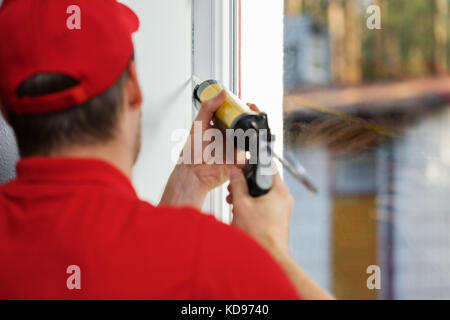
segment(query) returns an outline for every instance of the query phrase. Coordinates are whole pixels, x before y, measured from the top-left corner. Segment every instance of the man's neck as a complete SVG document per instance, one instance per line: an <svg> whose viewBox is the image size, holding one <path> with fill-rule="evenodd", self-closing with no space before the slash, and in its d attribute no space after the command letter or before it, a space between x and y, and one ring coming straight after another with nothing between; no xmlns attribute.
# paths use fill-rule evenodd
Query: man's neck
<svg viewBox="0 0 450 320"><path fill-rule="evenodd" d="M128 155L129 153L113 145L101 145L103 146L81 147L72 147L68 149L51 155L55 157L76 158L85 158L102 160L112 165L118 169L124 174L131 180L132 174L133 161Z"/></svg>

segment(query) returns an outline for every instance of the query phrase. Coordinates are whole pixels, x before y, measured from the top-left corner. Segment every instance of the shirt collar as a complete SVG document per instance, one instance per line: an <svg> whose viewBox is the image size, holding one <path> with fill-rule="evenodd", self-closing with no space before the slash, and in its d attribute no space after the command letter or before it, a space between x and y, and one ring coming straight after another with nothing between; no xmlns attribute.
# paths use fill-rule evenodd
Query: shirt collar
<svg viewBox="0 0 450 320"><path fill-rule="evenodd" d="M132 185L130 180L120 171L112 165L102 160L83 158L55 158L51 157L45 158L26 158L19 161L16 167L19 180L36 182L65 183L88 185L99 185L112 188L116 190L131 196L137 197L136 192Z"/></svg>

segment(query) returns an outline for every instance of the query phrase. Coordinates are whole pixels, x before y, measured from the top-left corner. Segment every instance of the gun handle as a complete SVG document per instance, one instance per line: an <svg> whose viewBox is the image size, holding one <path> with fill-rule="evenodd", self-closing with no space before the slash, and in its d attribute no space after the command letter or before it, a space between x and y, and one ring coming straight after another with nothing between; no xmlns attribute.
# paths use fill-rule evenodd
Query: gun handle
<svg viewBox="0 0 450 320"><path fill-rule="evenodd" d="M259 197L264 195L268 193L272 187L273 181L273 175L265 175L261 174L261 169L258 165L254 164L249 164L243 169L243 173L246 179L249 191L249 194L253 197Z"/></svg>

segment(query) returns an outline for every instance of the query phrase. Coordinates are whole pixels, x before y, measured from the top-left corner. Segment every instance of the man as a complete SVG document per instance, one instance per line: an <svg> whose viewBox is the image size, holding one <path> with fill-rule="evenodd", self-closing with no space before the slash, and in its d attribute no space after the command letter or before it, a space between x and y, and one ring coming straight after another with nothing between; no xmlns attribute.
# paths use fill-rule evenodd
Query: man
<svg viewBox="0 0 450 320"><path fill-rule="evenodd" d="M139 200L130 182L133 167L139 152L142 97L136 73L131 35L138 29L138 19L131 10L113 0L8 0L0 10L0 93L3 114L14 130L22 159L17 166L17 179L0 187L0 299L271 299L328 298L327 294L311 281L293 261L288 250L288 227L293 201L280 177L276 174L273 190L266 196L256 199L249 197L245 179L239 170L229 165L177 165L169 180L160 204L156 207ZM235 217L231 227L199 212L209 191L227 181L231 175L230 200L233 204ZM215 110L223 103L225 97L223 93L203 105L196 120L202 122L204 130L208 129ZM81 8L83 17L81 29L73 30L66 26L67 8L74 4ZM37 27L32 25L35 16L46 17Z"/></svg>

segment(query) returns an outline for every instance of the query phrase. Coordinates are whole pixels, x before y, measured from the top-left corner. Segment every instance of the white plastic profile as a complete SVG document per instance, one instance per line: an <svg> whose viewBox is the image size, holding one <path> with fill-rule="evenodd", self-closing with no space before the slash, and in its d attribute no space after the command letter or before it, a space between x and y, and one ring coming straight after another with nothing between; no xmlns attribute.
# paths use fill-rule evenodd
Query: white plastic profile
<svg viewBox="0 0 450 320"><path fill-rule="evenodd" d="M237 93L238 87L238 52L237 48L238 42L238 18L238 0L193 0L192 13L192 33L193 37L192 56L192 68L193 74L205 80L210 79L215 79L226 86L235 93ZM231 209L225 200L227 193L226 185L211 192L208 196L204 209L205 212L210 212L214 214L216 218L226 223L231 222Z"/></svg>

